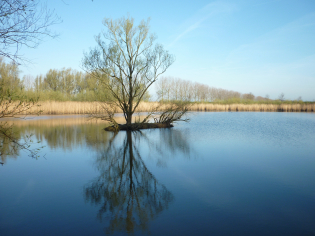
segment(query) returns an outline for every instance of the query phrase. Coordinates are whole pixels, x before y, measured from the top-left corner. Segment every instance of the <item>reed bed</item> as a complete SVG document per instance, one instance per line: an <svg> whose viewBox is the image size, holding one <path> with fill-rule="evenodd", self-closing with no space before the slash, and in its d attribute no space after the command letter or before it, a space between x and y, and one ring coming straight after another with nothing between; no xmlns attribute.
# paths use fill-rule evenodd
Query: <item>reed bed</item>
<svg viewBox="0 0 315 236"><path fill-rule="evenodd" d="M97 102L81 102L69 101L65 102L49 101L45 101L47 102L42 102L40 103L40 107L34 108L37 112L37 110L42 110L42 114L50 115L75 114L79 114L100 113L104 113L103 106L107 104L103 103ZM149 111L152 106L154 106L158 105L158 103L150 102L141 102L136 110L136 112L145 112ZM118 108L117 113L121 113L123 111L119 109Z"/></svg>
<svg viewBox="0 0 315 236"><path fill-rule="evenodd" d="M234 111L233 112L275 112L315 112L315 103L311 104L224 104L202 103L194 103L189 106L187 110L192 111L222 112ZM96 102L81 102L69 101L65 102L51 101L43 101L45 102L40 102L40 106L33 107L31 111L32 112L42 111L41 115L56 115L79 114L100 113L104 113L102 106L107 104ZM151 111L153 107L156 107L160 104L156 102L141 102L137 108L136 112L146 112ZM121 113L121 110L117 110L117 113ZM159 108L163 109L163 105Z"/></svg>
<svg viewBox="0 0 315 236"><path fill-rule="evenodd" d="M236 111L243 112L315 112L315 104L278 104L280 105L274 104L194 104L188 108L191 111L215 111L222 112L227 111L225 112L231 111L238 112Z"/></svg>

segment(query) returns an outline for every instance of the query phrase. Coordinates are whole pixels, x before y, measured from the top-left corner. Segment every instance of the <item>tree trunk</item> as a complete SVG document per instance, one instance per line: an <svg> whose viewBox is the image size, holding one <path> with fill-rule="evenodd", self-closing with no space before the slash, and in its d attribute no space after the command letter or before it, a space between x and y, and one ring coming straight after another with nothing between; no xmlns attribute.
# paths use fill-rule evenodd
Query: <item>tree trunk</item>
<svg viewBox="0 0 315 236"><path fill-rule="evenodd" d="M129 102L127 110L127 125L131 125L132 123L132 119L133 111L132 113L133 105L133 99L130 95ZM130 93L131 95L132 93L132 89L131 87L129 91Z"/></svg>
<svg viewBox="0 0 315 236"><path fill-rule="evenodd" d="M130 187L130 195L132 195L132 187L133 181L132 177L133 167L133 150L132 139L132 135L131 131L127 131L127 142L129 146L129 157L130 165L129 176L130 184L129 189Z"/></svg>
<svg viewBox="0 0 315 236"><path fill-rule="evenodd" d="M127 113L127 118L126 123L127 125L131 125L132 121L132 113L130 112L131 113Z"/></svg>

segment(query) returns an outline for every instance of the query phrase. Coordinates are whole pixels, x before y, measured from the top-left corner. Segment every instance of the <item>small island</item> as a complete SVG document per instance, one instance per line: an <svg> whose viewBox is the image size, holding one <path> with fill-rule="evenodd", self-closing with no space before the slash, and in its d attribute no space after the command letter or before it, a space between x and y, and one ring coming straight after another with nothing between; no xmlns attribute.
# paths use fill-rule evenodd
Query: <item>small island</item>
<svg viewBox="0 0 315 236"><path fill-rule="evenodd" d="M131 131L143 129L163 128L170 128L175 126L173 124L165 123L134 123L130 125L124 124L118 124L118 126L113 125L109 126L104 129L106 131L110 131L115 132L118 130L129 130Z"/></svg>

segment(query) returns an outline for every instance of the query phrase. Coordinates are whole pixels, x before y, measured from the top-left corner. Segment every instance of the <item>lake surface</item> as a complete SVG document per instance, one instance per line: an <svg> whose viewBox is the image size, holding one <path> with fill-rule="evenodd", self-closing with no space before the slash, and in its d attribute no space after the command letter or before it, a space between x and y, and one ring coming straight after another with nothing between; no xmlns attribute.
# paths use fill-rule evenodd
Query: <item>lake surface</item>
<svg viewBox="0 0 315 236"><path fill-rule="evenodd" d="M37 159L28 156L27 152L21 151L13 155L3 155L1 161L5 163L0 168L0 235L182 235L315 235L315 114L297 113L219 113L190 113L190 123L177 123L173 129L158 129L129 133L122 131L116 135L102 130L105 124L89 122L78 116L41 117L26 121L16 121L15 126L20 137L33 133L34 147L45 145Z"/></svg>

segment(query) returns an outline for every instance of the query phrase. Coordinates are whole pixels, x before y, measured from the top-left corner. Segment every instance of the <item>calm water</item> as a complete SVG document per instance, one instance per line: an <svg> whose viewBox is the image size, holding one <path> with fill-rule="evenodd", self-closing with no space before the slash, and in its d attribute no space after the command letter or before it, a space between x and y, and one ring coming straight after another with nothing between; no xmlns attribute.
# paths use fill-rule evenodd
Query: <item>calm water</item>
<svg viewBox="0 0 315 236"><path fill-rule="evenodd" d="M295 113L192 113L190 123L180 123L171 129L147 130L131 133L121 132L116 135L102 130L103 124L87 123L82 119L74 116L66 117L57 117L53 120L43 117L35 120L16 122L17 132L21 137L30 133L34 134L34 143L39 139L44 146L37 160L30 157L24 151L12 156L2 156L3 166L0 166L0 235L148 235L315 235L315 114Z"/></svg>

